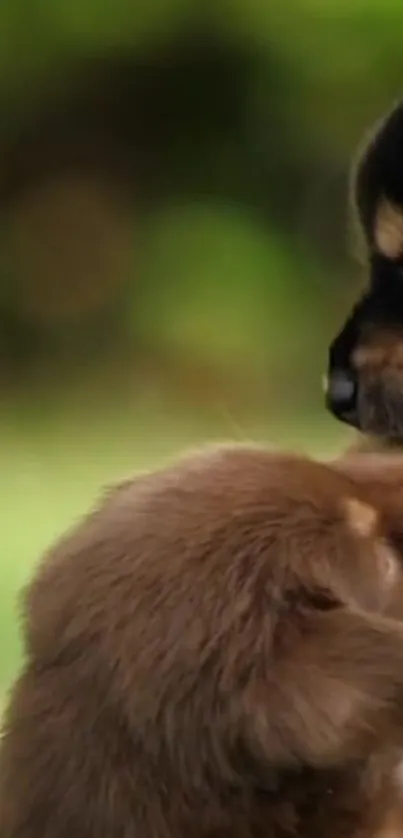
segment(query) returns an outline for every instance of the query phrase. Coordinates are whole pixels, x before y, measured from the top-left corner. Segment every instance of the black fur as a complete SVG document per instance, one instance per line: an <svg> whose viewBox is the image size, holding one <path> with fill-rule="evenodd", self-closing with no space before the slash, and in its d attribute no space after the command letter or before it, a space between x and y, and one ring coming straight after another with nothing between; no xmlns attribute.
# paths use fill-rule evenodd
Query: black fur
<svg viewBox="0 0 403 838"><path fill-rule="evenodd" d="M388 201L403 216L403 104L399 103L374 132L359 156L353 179L353 202L364 237L368 264L368 286L330 347L328 369L327 408L339 419L387 442L403 441L403 378L400 355L403 344L403 251L393 258L380 248L375 235L377 212L382 201ZM373 353L367 364L356 365L356 352L363 347L379 348L379 354ZM350 382L350 387L340 388L340 381Z"/></svg>

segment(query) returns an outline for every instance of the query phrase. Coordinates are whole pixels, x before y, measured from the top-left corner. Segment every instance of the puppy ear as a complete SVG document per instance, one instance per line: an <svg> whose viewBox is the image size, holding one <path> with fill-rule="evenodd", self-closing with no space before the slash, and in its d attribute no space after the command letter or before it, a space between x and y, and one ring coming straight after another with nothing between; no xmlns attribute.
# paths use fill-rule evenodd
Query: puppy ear
<svg viewBox="0 0 403 838"><path fill-rule="evenodd" d="M403 103L398 103L382 122L377 124L371 135L359 152L356 164L353 169L352 178L352 201L357 213L359 223L363 231L367 249L393 262L403 256Z"/></svg>
<svg viewBox="0 0 403 838"><path fill-rule="evenodd" d="M268 665L268 676L252 686L246 696L247 747L262 781L269 767L290 766L301 763L315 767L336 767L348 760L367 756L380 741L385 741L393 723L403 722L403 630L397 622L346 608L336 608L331 610L315 611L294 618L296 625L285 624L274 651L277 663L271 671Z"/></svg>

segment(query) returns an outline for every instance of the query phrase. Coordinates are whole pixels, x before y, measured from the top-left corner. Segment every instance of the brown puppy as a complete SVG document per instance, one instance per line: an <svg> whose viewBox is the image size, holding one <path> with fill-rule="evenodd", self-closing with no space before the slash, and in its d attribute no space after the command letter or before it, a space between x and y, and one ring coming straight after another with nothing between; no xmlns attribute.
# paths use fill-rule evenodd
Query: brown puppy
<svg viewBox="0 0 403 838"><path fill-rule="evenodd" d="M402 511L403 507L403 455L396 450L382 453L371 453L363 454L359 449L355 452L349 452L332 464L339 471L352 478L355 484L364 485L369 502L377 506L385 528L389 535L389 543L393 544L398 554L402 555L403 537ZM403 833L403 761L394 774L402 791L391 805L390 811L379 834L379 838L399 838ZM403 581L400 574L392 597L388 605L388 613L401 621L401 608L403 600ZM368 439L368 448L375 444Z"/></svg>
<svg viewBox="0 0 403 838"><path fill-rule="evenodd" d="M387 495L375 472L361 480L352 462L334 468L300 458L243 447L224 447L197 454L159 472L122 484L48 555L25 598L26 665L12 693L0 755L0 834L2 838L325 838L379 838L390 814L399 811L399 790L395 777L403 744L403 623L402 573L399 534L403 524L387 507Z"/></svg>

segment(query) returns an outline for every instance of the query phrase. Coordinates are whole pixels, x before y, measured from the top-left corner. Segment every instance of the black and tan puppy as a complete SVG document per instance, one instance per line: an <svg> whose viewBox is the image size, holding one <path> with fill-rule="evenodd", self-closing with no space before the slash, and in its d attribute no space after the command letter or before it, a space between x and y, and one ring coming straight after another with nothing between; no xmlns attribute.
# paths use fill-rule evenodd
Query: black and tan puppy
<svg viewBox="0 0 403 838"><path fill-rule="evenodd" d="M0 752L0 838L343 838L378 838L403 834L398 772L403 744L403 575L401 557L403 518L394 506L403 483L403 461L391 487L391 471L375 461L363 476L355 459L341 462L335 467L246 447L223 447L197 454L156 473L141 476L114 489L102 504L48 554L25 596L25 665L11 696Z"/></svg>
<svg viewBox="0 0 403 838"><path fill-rule="evenodd" d="M403 444L403 104L399 104L375 131L359 157L353 180L353 201L364 237L368 261L369 280L366 292L333 342L330 349L327 400L328 407L339 418L373 437L385 447Z"/></svg>

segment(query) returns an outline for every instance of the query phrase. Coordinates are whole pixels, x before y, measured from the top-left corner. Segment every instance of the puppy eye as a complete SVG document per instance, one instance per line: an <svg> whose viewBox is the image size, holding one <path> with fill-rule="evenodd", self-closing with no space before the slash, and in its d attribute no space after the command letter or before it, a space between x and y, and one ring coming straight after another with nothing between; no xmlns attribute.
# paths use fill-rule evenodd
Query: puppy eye
<svg viewBox="0 0 403 838"><path fill-rule="evenodd" d="M327 590L322 590L319 589L308 592L308 599L310 607L322 611L328 611L333 610L338 607L340 607L340 602Z"/></svg>
<svg viewBox="0 0 403 838"><path fill-rule="evenodd" d="M383 543L386 547L392 554L396 563L403 564L403 533L396 532L398 533L391 532L383 541Z"/></svg>
<svg viewBox="0 0 403 838"><path fill-rule="evenodd" d="M318 587L311 588L300 586L298 588L287 592L284 599L286 603L289 607L310 609L322 611L329 611L337 608L341 606L340 600L339 602L329 589Z"/></svg>
<svg viewBox="0 0 403 838"><path fill-rule="evenodd" d="M377 548L377 558L380 572L386 586L390 587L395 583L398 572L398 561L403 559L403 553L398 557L396 551L388 540L384 539L379 542Z"/></svg>

